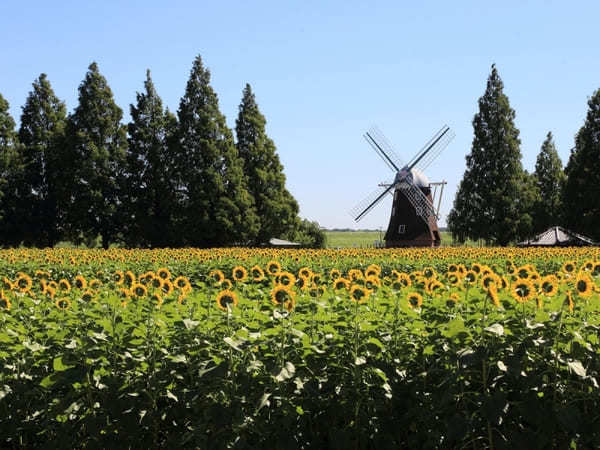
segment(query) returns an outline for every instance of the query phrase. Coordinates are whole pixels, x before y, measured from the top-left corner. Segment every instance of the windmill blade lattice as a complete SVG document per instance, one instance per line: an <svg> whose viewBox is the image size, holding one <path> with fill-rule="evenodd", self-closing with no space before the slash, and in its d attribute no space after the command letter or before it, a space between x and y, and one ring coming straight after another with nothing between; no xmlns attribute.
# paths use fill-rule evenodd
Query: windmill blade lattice
<svg viewBox="0 0 600 450"><path fill-rule="evenodd" d="M419 216L427 223L430 217L437 217L435 210L432 204L421 190L421 189L414 184L405 182L401 182L399 185L399 189L403 192L409 201L414 207L417 215Z"/></svg>
<svg viewBox="0 0 600 450"><path fill-rule="evenodd" d="M370 130L363 135L365 139L382 159L392 171L398 172L404 165L401 158L397 155L392 146L385 136L377 127L373 126Z"/></svg>
<svg viewBox="0 0 600 450"><path fill-rule="evenodd" d="M427 154L423 159L416 164L415 168L423 172L427 169L430 165L448 145L455 137L455 133L451 129L447 129L449 130L437 141L433 147Z"/></svg>
<svg viewBox="0 0 600 450"><path fill-rule="evenodd" d="M360 202L353 208L350 210L350 214L357 223L360 220L372 209L385 198L386 194L391 192L395 185L393 181L388 181L384 183L383 182L381 186Z"/></svg>
<svg viewBox="0 0 600 450"><path fill-rule="evenodd" d="M454 134L447 125L444 125L424 146L409 162L406 166L410 169L416 168L423 171L423 167L427 167L439 154L447 145L454 136Z"/></svg>

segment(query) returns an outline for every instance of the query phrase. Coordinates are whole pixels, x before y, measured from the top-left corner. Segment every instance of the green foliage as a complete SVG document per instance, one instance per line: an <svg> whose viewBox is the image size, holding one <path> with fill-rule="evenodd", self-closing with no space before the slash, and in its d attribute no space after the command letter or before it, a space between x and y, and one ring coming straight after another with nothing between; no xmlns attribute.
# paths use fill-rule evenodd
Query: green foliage
<svg viewBox="0 0 600 450"><path fill-rule="evenodd" d="M237 147L219 109L217 96L210 86L210 75L199 56L195 60L177 116L164 109L148 71L143 93L137 93L136 105L130 105L132 121L127 128L122 124L122 110L115 104L111 90L95 63L91 64L79 88L79 104L67 118L65 104L56 97L45 74L39 75L24 105L18 135L6 101L0 97L0 246L54 246L60 241L93 247L99 237L104 248L115 245L154 247L252 245L264 243L273 237L297 239L307 246L324 246L324 237L316 225L299 219L297 202L285 187L285 176L273 142L265 133L266 120L259 110L250 86L246 86L236 123Z"/></svg>
<svg viewBox="0 0 600 450"><path fill-rule="evenodd" d="M600 229L598 225L600 218L600 89L598 89L588 101L588 110L585 122L577 134L575 140L575 146L572 150L565 171L567 179L565 184L563 202L564 208L564 221L566 226L578 232L588 236L596 240L600 240Z"/></svg>
<svg viewBox="0 0 600 450"><path fill-rule="evenodd" d="M528 191L526 178L521 163L519 132L514 124L515 112L510 106L508 98L503 92L503 84L494 64L488 80L485 93L479 100L479 111L473 119L474 137L470 154L466 156L467 167L457 192L453 208L448 217L448 226L456 239L463 242L467 237L475 240L482 239L492 244L505 245L530 234L531 218L528 213L532 206L531 201L533 197Z"/></svg>
<svg viewBox="0 0 600 450"><path fill-rule="evenodd" d="M346 290L333 290L325 275L329 269L359 268L375 261L366 252L339 252L249 252L241 249L233 259L226 250L212 258L201 251L197 259L173 259L173 253L119 251L131 259L120 263L119 253L54 251L55 262L74 256L88 262L77 265L53 263L45 268L58 276L71 277L70 271L102 279L103 285L93 301L86 301L76 287L56 298L69 297L71 306L62 311L46 296L11 291L12 309L0 309L0 446L10 448L159 448L264 449L281 448L332 449L461 448L598 448L600 440L596 411L600 408L598 328L600 324L600 305L596 294L587 299L576 296L572 311L565 301L565 290L572 288L571 280L561 284L559 295L525 303L514 302L507 289L499 289L499 306L494 306L482 285L446 287L436 295L421 287L399 288L383 283L364 303L353 302ZM282 261L282 269L295 272L304 265L321 273L320 290L296 290L295 308L289 311L269 299L272 280L235 282L233 288L240 303L226 310L218 309L215 301L221 289L207 274L214 268L230 274L233 265L262 264L272 258ZM175 296L166 297L160 308L148 296L123 303L112 276L116 270L131 270L139 276L158 262L170 261L172 275L187 274L195 289L180 303ZM440 267L436 275L441 281L449 266L436 250L400 250L381 257L381 251L369 254L383 262L382 276L390 276L391 269L424 271L424 264ZM496 249L470 254L478 263L499 267L498 275L511 276L501 268L513 257L536 263L543 277L547 263L560 267L565 257L583 258L585 253L507 252ZM14 275L15 266L32 274L39 256L31 253L11 264L0 258L2 273ZM407 296L416 291L425 298L421 307L411 308ZM465 253L449 249L452 259ZM598 254L590 248L584 258ZM586 272L598 280L596 270Z"/></svg>
<svg viewBox="0 0 600 450"><path fill-rule="evenodd" d="M94 61L89 67L85 77L79 88L79 103L68 119L66 153L63 160L65 173L69 173L70 183L67 189L71 196L68 213L71 234L76 241L82 238L95 238L99 233L102 237L102 244L105 249L112 243L120 239L119 234L122 230L125 220L122 206L124 198L127 139L125 126L121 124L122 110L115 104L112 92L105 78L100 73L97 65Z"/></svg>
<svg viewBox="0 0 600 450"><path fill-rule="evenodd" d="M557 152L553 139L552 133L548 132L547 136L537 157L534 176L537 192L537 196L534 206L534 211L533 215L534 219L533 230L535 234L544 231L551 226L561 225L561 220L562 204L561 200L562 190L565 179L562 164Z"/></svg>
<svg viewBox="0 0 600 450"><path fill-rule="evenodd" d="M324 231L322 230L317 222L307 220L307 219L297 220L297 224L292 232L284 236L292 241L300 243L303 247L314 248L324 248L326 244L326 236Z"/></svg>
<svg viewBox="0 0 600 450"><path fill-rule="evenodd" d="M65 178L62 168L61 147L64 143L64 135L66 120L66 105L56 97L46 76L43 72L33 84L33 89L29 94L22 112L19 136L23 149L22 159L24 167L23 179L20 186L19 201L20 208L19 215L24 232L24 239L26 244L40 246L52 246L58 242L63 234L62 225L65 219L62 209L65 203L64 197L61 198L61 184Z"/></svg>
<svg viewBox="0 0 600 450"><path fill-rule="evenodd" d="M168 111L163 111L162 102L156 91L148 69L144 86L145 92L136 94L137 105L130 105L131 121L128 126L127 179L126 200L124 206L127 212L125 239L129 246L167 247L175 241L172 228L173 211L176 206L176 192L172 179L174 175L174 162L171 153L173 138L177 129L176 117Z"/></svg>
<svg viewBox="0 0 600 450"><path fill-rule="evenodd" d="M250 85L246 84L243 95L236 124L237 149L244 164L244 170L247 180L248 190L254 199L256 211L260 221L260 226L256 238L256 244L268 242L269 238L287 236L297 225L298 204L285 186L285 176L274 143L266 134L265 130L266 120L260 112ZM306 225L301 225L305 231L298 231L306 233Z"/></svg>
<svg viewBox="0 0 600 450"><path fill-rule="evenodd" d="M9 112L9 104L0 94L0 244L11 246L19 245L23 239L23 232L20 221L20 202L19 195L22 191L23 171L22 151L15 128L15 123Z"/></svg>
<svg viewBox="0 0 600 450"><path fill-rule="evenodd" d="M178 196L178 206L175 221L178 236L182 238L181 245L204 247L219 246L235 243L246 244L255 240L259 227L259 221L255 211L253 198L248 191L243 171L243 163L234 144L232 134L226 123L225 118L219 110L217 96L210 85L210 72L203 67L200 55L194 61L185 93L180 102L178 113L179 123L176 148L173 155L177 173L175 179Z"/></svg>

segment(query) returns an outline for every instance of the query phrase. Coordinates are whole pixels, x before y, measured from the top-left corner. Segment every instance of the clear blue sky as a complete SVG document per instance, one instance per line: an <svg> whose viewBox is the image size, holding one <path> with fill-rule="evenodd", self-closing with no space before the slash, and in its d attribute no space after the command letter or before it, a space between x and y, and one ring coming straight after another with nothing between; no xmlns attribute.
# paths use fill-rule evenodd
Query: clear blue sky
<svg viewBox="0 0 600 450"><path fill-rule="evenodd" d="M465 167L464 157L470 150L473 134L471 122L492 64L496 62L520 130L524 167L532 172L538 151L547 132L552 130L563 164L567 161L574 135L584 122L589 96L600 87L600 38L598 32L599 2L528 1L502 2L458 2L274 1L270 2L130 1L1 1L0 6L0 93L10 102L12 116L19 122L22 106L34 80L42 72L46 72L57 95L65 101L70 112L77 105L77 89L91 61L97 61L127 119L136 91L142 91L146 68L150 69L159 94L168 107L176 112L195 56L200 54L212 74L212 85L219 97L221 110L233 128L244 83L251 83L285 168L289 189L299 202L301 215L328 227L386 228L390 210L389 199L356 226L347 211L391 174L362 138L362 132L376 123L392 142L406 162L446 122L457 136L426 173L432 181L444 179L449 182L442 205L442 225L450 208Z"/></svg>

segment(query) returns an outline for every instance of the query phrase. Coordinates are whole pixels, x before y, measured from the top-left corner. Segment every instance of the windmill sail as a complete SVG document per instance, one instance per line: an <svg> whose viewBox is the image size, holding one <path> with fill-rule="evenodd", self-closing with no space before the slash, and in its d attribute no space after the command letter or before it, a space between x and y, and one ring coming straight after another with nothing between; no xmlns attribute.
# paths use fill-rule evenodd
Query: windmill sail
<svg viewBox="0 0 600 450"><path fill-rule="evenodd" d="M443 134L440 139L436 141L436 142L431 149L414 167L422 172L424 172L430 165L448 145L452 140L455 136L455 133L451 130L447 128L447 132Z"/></svg>
<svg viewBox="0 0 600 450"><path fill-rule="evenodd" d="M428 166L434 158L444 149L453 137L453 133L446 124L444 125L409 162L407 165L408 169L418 168L422 171L422 164L426 162Z"/></svg>
<svg viewBox="0 0 600 450"><path fill-rule="evenodd" d="M363 135L365 139L391 170L395 172L395 179L391 182L380 184L378 189L353 208L350 212L355 221L359 221L389 194L393 194L392 210L388 227L385 237L386 247L425 246L440 246L441 239L436 220L438 216L434 204L435 192L432 197L432 186L435 185L436 193L438 185L442 185L442 190L445 183L430 183L422 172L443 150L453 138L454 134L446 125L436 133L414 157L405 165L397 155L392 146L382 133L375 126Z"/></svg>
<svg viewBox="0 0 600 450"><path fill-rule="evenodd" d="M387 193L391 193L391 192L395 185L391 180L390 182L383 183L378 189L373 192L359 203L351 210L350 209L350 214L357 223L360 220L372 209L380 202L383 200Z"/></svg>
<svg viewBox="0 0 600 450"><path fill-rule="evenodd" d="M432 204L419 187L412 183L400 182L399 188L414 207L417 215L423 219L427 223L430 217L437 217L435 210Z"/></svg>
<svg viewBox="0 0 600 450"><path fill-rule="evenodd" d="M388 166L392 171L398 172L404 165L402 161L398 156L387 139L377 127L373 127L363 135L365 139Z"/></svg>

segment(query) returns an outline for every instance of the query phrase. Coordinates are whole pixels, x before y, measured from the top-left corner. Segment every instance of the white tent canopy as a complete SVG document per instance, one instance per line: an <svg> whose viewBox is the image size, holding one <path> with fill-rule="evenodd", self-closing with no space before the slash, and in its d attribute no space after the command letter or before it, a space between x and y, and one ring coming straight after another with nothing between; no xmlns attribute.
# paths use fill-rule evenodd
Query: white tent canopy
<svg viewBox="0 0 600 450"><path fill-rule="evenodd" d="M518 243L517 246L592 246L599 245L591 239L587 237L558 226L554 226L532 238Z"/></svg>

